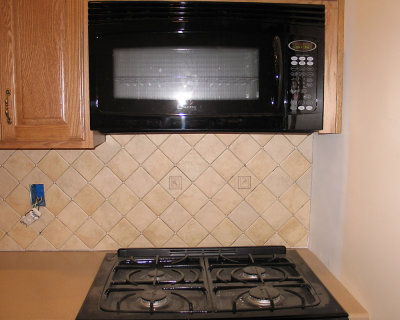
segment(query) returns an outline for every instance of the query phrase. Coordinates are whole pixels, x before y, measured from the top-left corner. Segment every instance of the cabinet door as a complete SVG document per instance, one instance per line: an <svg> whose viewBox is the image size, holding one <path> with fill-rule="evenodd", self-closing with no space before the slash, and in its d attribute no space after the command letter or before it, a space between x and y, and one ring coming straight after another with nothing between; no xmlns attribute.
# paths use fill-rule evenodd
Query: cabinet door
<svg viewBox="0 0 400 320"><path fill-rule="evenodd" d="M1 111L1 137L0 148L81 148L93 146L93 135L89 129L89 120L88 106L85 96L86 89L84 64L86 55L84 41L86 35L85 2L81 0L0 0L0 11L2 15L0 22L0 63L1 67L0 84L0 97L3 104ZM8 117L6 113L5 99L8 103Z"/></svg>

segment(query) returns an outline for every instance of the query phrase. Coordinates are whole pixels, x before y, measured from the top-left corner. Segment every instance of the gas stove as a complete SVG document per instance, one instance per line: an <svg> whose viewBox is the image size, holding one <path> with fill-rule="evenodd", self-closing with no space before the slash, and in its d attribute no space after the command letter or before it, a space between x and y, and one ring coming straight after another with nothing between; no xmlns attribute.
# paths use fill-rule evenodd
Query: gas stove
<svg viewBox="0 0 400 320"><path fill-rule="evenodd" d="M295 250L287 250L282 246L264 246L262 247L244 247L157 249L148 248L142 249L119 249L117 253L107 253L76 319L198 319L330 319L345 320L349 317Z"/></svg>

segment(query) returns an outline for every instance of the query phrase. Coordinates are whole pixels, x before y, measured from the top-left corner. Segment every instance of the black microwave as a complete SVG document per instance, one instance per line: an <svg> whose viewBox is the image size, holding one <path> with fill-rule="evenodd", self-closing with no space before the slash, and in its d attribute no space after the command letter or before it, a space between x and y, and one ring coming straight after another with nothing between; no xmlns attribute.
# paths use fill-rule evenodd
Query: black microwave
<svg viewBox="0 0 400 320"><path fill-rule="evenodd" d="M309 132L323 129L324 45L325 31L325 7L320 5L232 2L108 1L90 1L89 6L89 64L91 129L107 133L140 132Z"/></svg>

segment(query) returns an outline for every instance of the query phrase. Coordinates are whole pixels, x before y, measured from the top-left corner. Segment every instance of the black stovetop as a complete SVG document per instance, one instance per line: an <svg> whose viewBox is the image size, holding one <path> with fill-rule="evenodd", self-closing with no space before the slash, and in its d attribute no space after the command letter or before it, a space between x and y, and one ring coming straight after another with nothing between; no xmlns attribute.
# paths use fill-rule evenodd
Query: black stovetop
<svg viewBox="0 0 400 320"><path fill-rule="evenodd" d="M347 315L298 254L295 250L287 250L282 246L265 246L261 247L155 249L120 249L117 254L110 253L106 255L76 319L245 319L348 319Z"/></svg>

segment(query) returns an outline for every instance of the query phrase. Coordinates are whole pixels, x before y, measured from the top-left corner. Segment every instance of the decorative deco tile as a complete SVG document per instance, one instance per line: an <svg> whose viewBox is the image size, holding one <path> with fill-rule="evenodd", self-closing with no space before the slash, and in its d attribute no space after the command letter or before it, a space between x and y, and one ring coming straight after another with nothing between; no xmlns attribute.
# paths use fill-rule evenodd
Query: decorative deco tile
<svg viewBox="0 0 400 320"><path fill-rule="evenodd" d="M94 150L24 150L0 150L0 228L0 250L114 250L121 247L160 247L270 245L307 246L310 210L312 143L313 135L233 134L136 134L107 136L106 141ZM40 209L42 216L27 228L18 221L30 208L29 183L45 183L46 206Z"/></svg>

